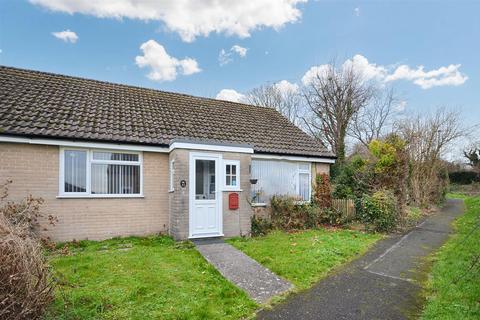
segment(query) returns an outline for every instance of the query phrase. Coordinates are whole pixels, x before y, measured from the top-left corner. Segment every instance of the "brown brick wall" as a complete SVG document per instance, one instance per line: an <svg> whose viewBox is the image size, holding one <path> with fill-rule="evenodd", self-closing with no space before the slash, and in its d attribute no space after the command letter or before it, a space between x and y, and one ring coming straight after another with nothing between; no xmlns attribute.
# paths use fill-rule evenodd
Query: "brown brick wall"
<svg viewBox="0 0 480 320"><path fill-rule="evenodd" d="M51 227L48 233L54 240L61 241L76 239L103 239L117 236L142 235L164 232L168 229L168 154L143 152L144 161L143 167L144 175L143 183L144 191L144 198L76 199L57 199L59 187L59 147L55 146L35 145L7 143L0 143L0 182L10 178L14 181L10 188L10 198L18 200L30 194L36 197L43 197L45 201L42 211L58 217L59 222L55 227Z"/></svg>

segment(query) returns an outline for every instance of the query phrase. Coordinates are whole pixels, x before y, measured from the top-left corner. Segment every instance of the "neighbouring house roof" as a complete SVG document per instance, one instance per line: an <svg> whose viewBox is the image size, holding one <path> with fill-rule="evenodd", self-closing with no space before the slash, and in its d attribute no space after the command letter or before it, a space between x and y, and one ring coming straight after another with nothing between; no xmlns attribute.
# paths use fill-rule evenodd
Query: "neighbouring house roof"
<svg viewBox="0 0 480 320"><path fill-rule="evenodd" d="M42 72L0 66L0 134L35 137L66 139L166 146L176 139L213 141L224 143L246 144L252 146L255 152L293 155L335 157L332 153L325 149L321 144L294 125L274 109L162 91Z"/></svg>

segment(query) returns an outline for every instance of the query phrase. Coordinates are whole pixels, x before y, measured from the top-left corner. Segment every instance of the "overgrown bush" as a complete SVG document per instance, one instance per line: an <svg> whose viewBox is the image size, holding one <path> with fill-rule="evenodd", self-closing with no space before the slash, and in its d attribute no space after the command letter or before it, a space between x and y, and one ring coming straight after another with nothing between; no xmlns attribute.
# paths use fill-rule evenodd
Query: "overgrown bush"
<svg viewBox="0 0 480 320"><path fill-rule="evenodd" d="M357 201L357 215L361 221L372 226L375 231L384 232L390 231L396 226L397 218L397 199L391 191L385 190L375 192L371 195L365 195Z"/></svg>
<svg viewBox="0 0 480 320"><path fill-rule="evenodd" d="M322 208L314 202L300 204L291 197L274 196L271 200L271 228L289 231L290 230L297 230L317 228L321 225L324 224L338 225L343 223L342 214L333 208L329 207Z"/></svg>
<svg viewBox="0 0 480 320"><path fill-rule="evenodd" d="M320 212L320 222L323 223L331 225L340 225L345 223L345 220L341 212L332 207L328 207L330 208L323 208Z"/></svg>
<svg viewBox="0 0 480 320"><path fill-rule="evenodd" d="M272 225L274 228L286 230L303 229L316 227L316 221L318 221L319 212L320 210L315 205L307 204L299 204L294 198L283 196L273 196L270 201L271 207L271 217Z"/></svg>
<svg viewBox="0 0 480 320"><path fill-rule="evenodd" d="M251 219L251 235L255 237L257 236L261 236L265 235L273 229L272 225L271 220L265 217L257 216L258 215L253 215Z"/></svg>
<svg viewBox="0 0 480 320"><path fill-rule="evenodd" d="M313 200L320 208L330 208L332 204L332 194L329 176L326 173L316 174L315 180L315 184Z"/></svg>
<svg viewBox="0 0 480 320"><path fill-rule="evenodd" d="M8 185L12 182L9 181L0 187L0 311L0 319L40 319L54 298L54 283L49 266L43 253L42 240L38 233L40 226L38 219L42 216L39 209L44 200L29 196L19 203L7 200L8 194ZM56 220L51 216L49 221L52 223Z"/></svg>
<svg viewBox="0 0 480 320"><path fill-rule="evenodd" d="M329 221L336 221L330 208L321 208L314 202L300 204L292 197L274 196L271 200L271 217L272 227L276 229L287 230L298 230L315 228L319 227L322 223L329 223Z"/></svg>
<svg viewBox="0 0 480 320"><path fill-rule="evenodd" d="M343 199L353 199L360 198L361 196L369 191L369 185L372 178L372 173L366 168L366 161L359 156L354 156L348 161L340 165L337 165L337 173L335 178L333 181L334 186L333 197Z"/></svg>

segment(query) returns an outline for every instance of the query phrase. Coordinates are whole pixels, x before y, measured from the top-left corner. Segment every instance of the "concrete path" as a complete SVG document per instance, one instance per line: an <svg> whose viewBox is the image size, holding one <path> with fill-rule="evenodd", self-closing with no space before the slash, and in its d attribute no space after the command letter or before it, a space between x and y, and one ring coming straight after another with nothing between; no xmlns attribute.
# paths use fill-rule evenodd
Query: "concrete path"
<svg viewBox="0 0 480 320"><path fill-rule="evenodd" d="M258 319L405 319L419 315L424 302L420 295L421 287L418 281L425 278L425 257L433 251L439 248L447 239L451 230L451 221L463 212L463 202L459 200L449 200L441 212L429 217L422 223L410 232L402 236L394 236L379 242L371 251L361 258L353 262L333 275L321 281L309 290L293 296L283 303L270 310L261 311L258 315Z"/></svg>
<svg viewBox="0 0 480 320"><path fill-rule="evenodd" d="M255 300L261 303L265 302L272 297L287 291L293 287L290 283L282 279L237 249L220 239L209 239L205 240L195 240L194 243L198 250L205 258L210 263L227 279L244 290Z"/></svg>

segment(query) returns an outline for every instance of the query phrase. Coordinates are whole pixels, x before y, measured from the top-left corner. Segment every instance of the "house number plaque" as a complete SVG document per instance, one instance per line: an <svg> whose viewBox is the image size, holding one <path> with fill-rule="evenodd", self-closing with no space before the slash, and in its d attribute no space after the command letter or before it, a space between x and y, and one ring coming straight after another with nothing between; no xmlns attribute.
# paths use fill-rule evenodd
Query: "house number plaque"
<svg viewBox="0 0 480 320"><path fill-rule="evenodd" d="M180 182L180 186L183 188L187 187L186 186L186 181L185 180L181 180Z"/></svg>

